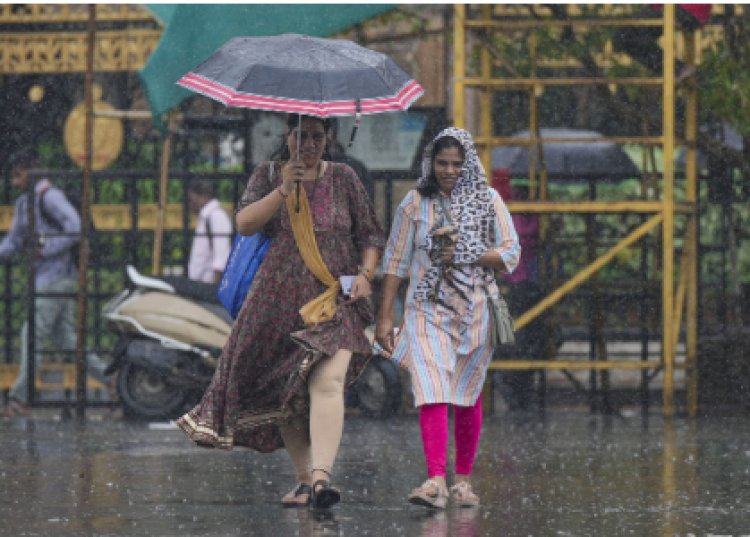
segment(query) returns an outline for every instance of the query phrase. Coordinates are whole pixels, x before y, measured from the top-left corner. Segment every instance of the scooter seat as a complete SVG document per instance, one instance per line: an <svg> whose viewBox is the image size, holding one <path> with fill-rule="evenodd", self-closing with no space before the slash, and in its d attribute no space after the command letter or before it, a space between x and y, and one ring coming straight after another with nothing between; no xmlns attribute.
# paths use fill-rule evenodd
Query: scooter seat
<svg viewBox="0 0 750 537"><path fill-rule="evenodd" d="M175 294L196 300L216 304L220 304L217 295L217 285L193 280L184 277L170 276L164 276L159 278L172 286L175 290Z"/></svg>

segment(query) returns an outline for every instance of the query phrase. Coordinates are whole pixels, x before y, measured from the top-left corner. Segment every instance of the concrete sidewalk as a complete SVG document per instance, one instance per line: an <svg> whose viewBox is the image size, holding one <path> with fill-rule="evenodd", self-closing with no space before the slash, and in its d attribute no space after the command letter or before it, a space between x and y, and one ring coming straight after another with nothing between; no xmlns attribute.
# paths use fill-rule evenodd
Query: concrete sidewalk
<svg viewBox="0 0 750 537"><path fill-rule="evenodd" d="M0 536L8 536L112 536L367 536L464 537L487 536L672 536L750 535L750 418L663 419L658 408L647 417L619 418L592 416L582 407L548 409L543 420L535 415L498 412L486 418L475 474L475 487L483 502L478 510L450 509L444 512L427 512L406 503L405 494L425 478L416 414L409 414L384 421L349 416L333 482L342 489L343 501L323 517L307 509L283 509L277 501L295 482L283 450L266 456L245 450L222 452L196 448L169 424L131 424L101 418L101 411L91 410L86 424L56 419L60 411L34 410L34 419L0 419Z"/></svg>

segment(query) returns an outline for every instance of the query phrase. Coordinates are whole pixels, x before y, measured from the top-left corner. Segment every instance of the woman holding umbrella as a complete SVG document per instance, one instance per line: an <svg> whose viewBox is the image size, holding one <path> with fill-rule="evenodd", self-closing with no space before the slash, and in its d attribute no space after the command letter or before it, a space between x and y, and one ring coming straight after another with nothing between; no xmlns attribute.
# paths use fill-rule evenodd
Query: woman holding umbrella
<svg viewBox="0 0 750 537"><path fill-rule="evenodd" d="M395 361L409 369L415 402L418 407L428 479L408 496L411 503L436 508L445 508L449 497L458 506L477 506L479 502L470 481L479 439L482 419L481 390L494 349L489 338L490 314L488 299L499 295L493 272L498 271L512 272L518 262L521 248L509 214L498 193L489 187L470 134L458 128L448 128L441 132L425 150L420 178L416 189L409 192L398 208L383 260L383 292L376 330L376 340ZM455 480L449 491L446 482L446 455L448 439L448 405L454 406L454 433L456 452ZM410 279L402 328L394 342L393 304L401 279Z"/></svg>
<svg viewBox="0 0 750 537"><path fill-rule="evenodd" d="M222 354L213 379L199 404L178 420L178 425L199 445L226 448L245 446L265 453L283 447L289 452L299 484L281 500L286 507L312 504L324 509L338 502L341 495L329 482L342 433L344 414L344 388L357 378L371 354L371 346L363 330L373 319L370 301L371 281L385 238L363 185L348 165L324 161L329 122L318 117L289 115L281 159L258 165L250 178L236 214L237 230L246 236L261 230L271 238L271 245L253 281ZM348 297L341 292L339 276L355 276ZM298 206L297 184L301 195Z"/></svg>

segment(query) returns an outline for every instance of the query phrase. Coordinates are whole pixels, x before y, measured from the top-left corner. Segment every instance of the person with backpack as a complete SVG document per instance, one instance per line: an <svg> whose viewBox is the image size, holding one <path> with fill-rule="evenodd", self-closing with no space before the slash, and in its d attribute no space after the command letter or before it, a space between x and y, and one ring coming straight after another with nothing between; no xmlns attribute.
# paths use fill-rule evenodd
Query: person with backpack
<svg viewBox="0 0 750 537"><path fill-rule="evenodd" d="M52 185L47 178L38 178L34 185L35 219L34 224L37 240L34 259L35 281L35 301L35 361L38 371L47 339L53 343L45 349L59 349L72 355L76 347L76 318L77 268L73 253L79 241L81 221L78 213L61 190ZM0 243L0 261L7 261L15 254L25 254L31 236L28 215L29 170L39 167L39 158L34 150L26 150L14 156L11 163L11 184L22 192L16 202L9 231ZM9 400L2 413L5 417L25 416L29 414L27 386L28 382L28 321L25 321L21 332L19 373L9 395ZM87 353L88 368L91 375L112 390L113 384L112 379L104 374L107 364L95 353ZM65 296L47 296L52 293Z"/></svg>
<svg viewBox="0 0 750 537"><path fill-rule="evenodd" d="M189 207L192 212L199 215L191 248L188 266L188 275L189 279L215 284L219 282L225 269L230 250L233 230L231 219L216 197L214 183L207 180L192 180L188 187L188 197Z"/></svg>

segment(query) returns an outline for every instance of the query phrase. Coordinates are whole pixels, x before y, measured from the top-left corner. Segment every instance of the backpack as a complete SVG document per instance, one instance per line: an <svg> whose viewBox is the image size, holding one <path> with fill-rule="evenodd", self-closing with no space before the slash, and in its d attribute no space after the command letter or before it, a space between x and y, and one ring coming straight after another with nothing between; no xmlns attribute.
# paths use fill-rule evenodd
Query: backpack
<svg viewBox="0 0 750 537"><path fill-rule="evenodd" d="M95 244L97 235L90 207L88 208L88 225L86 230L81 230L82 234L85 233L89 240L89 264L93 265L97 264L99 251ZM52 216L45 206L44 196L49 189L48 187L41 192L39 202L41 216L47 224L61 232L63 231L63 225ZM80 216L81 198L80 191L75 187L69 187L66 189L59 189ZM71 254L75 265L78 266L80 251L80 239L71 249Z"/></svg>

